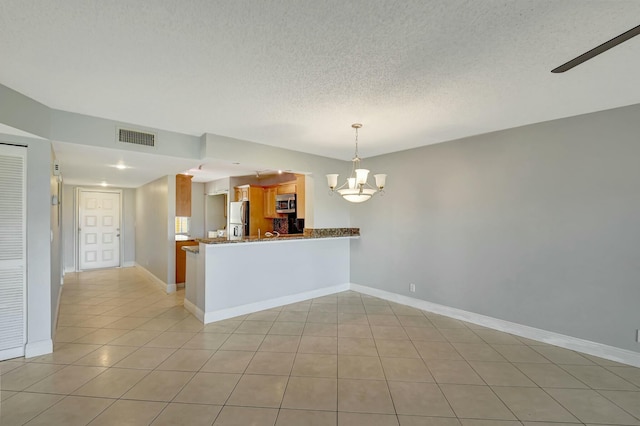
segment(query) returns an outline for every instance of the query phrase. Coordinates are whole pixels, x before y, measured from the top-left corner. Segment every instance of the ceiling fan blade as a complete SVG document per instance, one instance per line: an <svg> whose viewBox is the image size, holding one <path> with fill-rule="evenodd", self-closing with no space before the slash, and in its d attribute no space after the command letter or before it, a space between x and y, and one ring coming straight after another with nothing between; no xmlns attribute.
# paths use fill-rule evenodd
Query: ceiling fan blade
<svg viewBox="0 0 640 426"><path fill-rule="evenodd" d="M640 25L639 25L631 29L604 43L573 59L558 67L550 71L553 73L562 73L569 70L578 65L602 53L631 38L640 34Z"/></svg>

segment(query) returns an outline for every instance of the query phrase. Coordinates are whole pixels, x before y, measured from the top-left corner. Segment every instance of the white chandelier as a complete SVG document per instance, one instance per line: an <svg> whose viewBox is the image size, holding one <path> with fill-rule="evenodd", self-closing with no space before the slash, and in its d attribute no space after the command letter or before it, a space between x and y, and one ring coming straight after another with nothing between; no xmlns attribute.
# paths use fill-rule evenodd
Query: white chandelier
<svg viewBox="0 0 640 426"><path fill-rule="evenodd" d="M384 188L387 174L378 174L374 175L375 181L375 187L371 186L367 181L369 170L360 167L361 158L358 155L358 130L363 124L355 123L351 125L355 130L355 155L352 160L352 170L350 176L341 186L337 187L339 174L328 174L326 175L331 194L338 192L345 200L355 203L359 203L367 201L377 192L384 193Z"/></svg>

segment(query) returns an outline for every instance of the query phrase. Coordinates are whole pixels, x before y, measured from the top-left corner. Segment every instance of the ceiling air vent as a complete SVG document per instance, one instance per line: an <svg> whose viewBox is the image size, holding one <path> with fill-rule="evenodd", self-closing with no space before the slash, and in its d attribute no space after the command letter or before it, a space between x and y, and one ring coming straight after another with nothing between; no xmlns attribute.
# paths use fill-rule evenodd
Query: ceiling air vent
<svg viewBox="0 0 640 426"><path fill-rule="evenodd" d="M155 142L156 135L153 133L144 132L120 128L117 128L117 141L120 143L124 143L147 147L155 147L156 140Z"/></svg>

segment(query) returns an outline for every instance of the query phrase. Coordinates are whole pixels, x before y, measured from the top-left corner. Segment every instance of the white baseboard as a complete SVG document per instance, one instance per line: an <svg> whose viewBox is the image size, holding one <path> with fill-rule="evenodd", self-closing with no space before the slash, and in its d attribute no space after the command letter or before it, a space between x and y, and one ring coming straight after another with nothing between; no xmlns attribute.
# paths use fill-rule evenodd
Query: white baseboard
<svg viewBox="0 0 640 426"><path fill-rule="evenodd" d="M2 350L0 350L0 361L8 360L11 359L21 357L25 355L25 349L22 345L21 347Z"/></svg>
<svg viewBox="0 0 640 426"><path fill-rule="evenodd" d="M175 284L167 284L141 265L135 262L134 266L140 269L153 283L157 285L160 289L168 294L176 291L176 287Z"/></svg>
<svg viewBox="0 0 640 426"><path fill-rule="evenodd" d="M62 282L59 290L58 293L57 301L55 307L54 323L53 325L52 340L55 340L55 335L57 330L57 326L59 313L60 302L63 289L62 288Z"/></svg>
<svg viewBox="0 0 640 426"><path fill-rule="evenodd" d="M430 312L461 320L489 328L568 349L633 366L640 367L640 353L590 341L503 320L434 303L352 283L349 289L365 294Z"/></svg>
<svg viewBox="0 0 640 426"><path fill-rule="evenodd" d="M204 323L204 319L205 315L203 311L194 304L185 298L184 301L184 305L185 309L191 313L197 318Z"/></svg>
<svg viewBox="0 0 640 426"><path fill-rule="evenodd" d="M344 284L300 293L248 304L226 309L208 312L204 313L204 323L207 324L213 322L235 317L285 305L311 299L349 290L350 284Z"/></svg>
<svg viewBox="0 0 640 426"><path fill-rule="evenodd" d="M131 267L136 266L136 263L133 261L126 261L128 262L123 262L122 266L120 267Z"/></svg>
<svg viewBox="0 0 640 426"><path fill-rule="evenodd" d="M64 274L75 272L75 266L66 266L64 269Z"/></svg>
<svg viewBox="0 0 640 426"><path fill-rule="evenodd" d="M29 358L46 354L53 353L53 342L50 338L46 340L44 340L33 342L28 342L25 347L25 358Z"/></svg>

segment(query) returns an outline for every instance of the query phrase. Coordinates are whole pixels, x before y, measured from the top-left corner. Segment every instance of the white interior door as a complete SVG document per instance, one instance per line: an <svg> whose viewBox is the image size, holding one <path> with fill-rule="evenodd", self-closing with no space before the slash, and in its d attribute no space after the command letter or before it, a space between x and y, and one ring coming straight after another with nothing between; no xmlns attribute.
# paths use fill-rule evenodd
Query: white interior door
<svg viewBox="0 0 640 426"><path fill-rule="evenodd" d="M120 192L79 190L79 221L79 269L84 270L89 269L115 267L120 266Z"/></svg>
<svg viewBox="0 0 640 426"><path fill-rule="evenodd" d="M0 360L23 356L26 339L26 202L26 148L0 144Z"/></svg>

